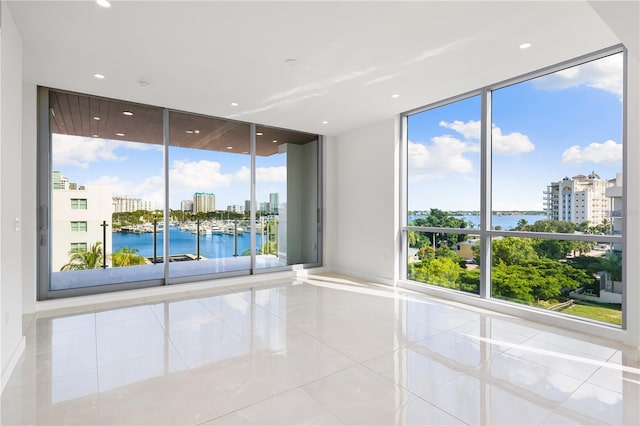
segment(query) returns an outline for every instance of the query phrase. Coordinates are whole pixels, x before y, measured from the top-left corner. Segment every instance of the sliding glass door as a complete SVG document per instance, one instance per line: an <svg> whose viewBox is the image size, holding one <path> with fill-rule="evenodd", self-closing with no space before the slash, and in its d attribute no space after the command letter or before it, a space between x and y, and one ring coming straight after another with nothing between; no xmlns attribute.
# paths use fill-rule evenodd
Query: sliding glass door
<svg viewBox="0 0 640 426"><path fill-rule="evenodd" d="M39 300L103 292L286 269L296 264L319 265L319 137L316 135L91 96L39 88L39 211L38 292Z"/></svg>
<svg viewBox="0 0 640 426"><path fill-rule="evenodd" d="M178 281L198 276L226 273L248 272L251 268L250 209L246 202L250 199L251 164L250 159L250 124L178 112L169 112L169 198L170 220L169 224L170 242L169 277Z"/></svg>
<svg viewBox="0 0 640 426"><path fill-rule="evenodd" d="M163 181L162 110L158 108L55 91L49 94L49 121L51 132L51 152L48 190L50 198L50 276L48 291L61 291L85 287L118 285L135 281L158 282L163 276L163 271L153 263L154 246L162 246L162 228L154 234L153 220L162 220L162 207L164 203Z"/></svg>

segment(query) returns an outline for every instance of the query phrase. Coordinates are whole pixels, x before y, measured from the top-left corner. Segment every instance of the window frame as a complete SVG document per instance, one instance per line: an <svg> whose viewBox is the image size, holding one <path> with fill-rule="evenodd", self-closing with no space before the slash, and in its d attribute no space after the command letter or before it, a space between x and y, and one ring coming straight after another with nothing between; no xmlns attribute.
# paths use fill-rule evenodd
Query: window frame
<svg viewBox="0 0 640 426"><path fill-rule="evenodd" d="M88 206L86 198L71 198L71 209L74 210L87 210L87 206Z"/></svg>
<svg viewBox="0 0 640 426"><path fill-rule="evenodd" d="M559 319L586 324L590 327L594 325L605 326L608 331L619 329L623 331L627 330L627 255L622 256L622 322L621 326L544 310L491 297L491 249L492 239L496 237L508 237L584 241L599 243L617 243L626 249L628 240L627 207L628 190L627 119L628 86L627 77L627 49L622 45L617 45L546 67L490 85L401 113L400 118L400 188L399 192L400 210L399 285L407 288L467 302L483 307L489 303L501 310L529 317L530 312L537 318L551 318L550 323L555 324ZM496 230L491 229L492 207L492 150L490 141L492 117L492 93L497 90L569 68L607 57L616 54L623 54L622 79L623 83L622 100L622 195L622 235L602 235L531 232ZM480 239L480 291L478 295L409 280L407 264L408 254L408 231L437 232L456 234L467 234L469 229L408 226L408 117L478 95L481 96L480 176L481 180L480 211L480 229L474 230Z"/></svg>
<svg viewBox="0 0 640 426"><path fill-rule="evenodd" d="M88 226L87 221L70 221L71 227L71 232L87 232ZM74 228L75 225L75 230Z"/></svg>

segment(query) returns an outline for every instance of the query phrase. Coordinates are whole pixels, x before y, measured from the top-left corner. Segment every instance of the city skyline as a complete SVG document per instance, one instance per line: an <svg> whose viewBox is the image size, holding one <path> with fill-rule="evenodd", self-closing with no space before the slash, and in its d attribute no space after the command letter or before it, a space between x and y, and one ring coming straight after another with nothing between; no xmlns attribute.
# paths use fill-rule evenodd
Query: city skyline
<svg viewBox="0 0 640 426"><path fill-rule="evenodd" d="M622 54L616 54L595 61L492 91L492 210L514 211L543 210L543 193L549 183L563 178L597 173L604 179L613 179L622 171ZM446 210L480 210L480 96L467 99L410 116L408 120L408 211L427 210L431 208Z"/></svg>

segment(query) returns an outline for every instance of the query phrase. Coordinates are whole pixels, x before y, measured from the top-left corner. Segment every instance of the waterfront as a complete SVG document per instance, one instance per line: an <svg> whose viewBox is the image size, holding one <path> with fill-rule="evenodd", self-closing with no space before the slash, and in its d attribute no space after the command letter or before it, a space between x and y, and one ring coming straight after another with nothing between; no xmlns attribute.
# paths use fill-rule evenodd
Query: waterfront
<svg viewBox="0 0 640 426"><path fill-rule="evenodd" d="M527 221L528 224L532 224L537 221L546 220L548 216L544 215L494 215L492 217L492 227L500 226L504 230L509 230L515 228L518 222L523 219ZM463 216L452 216L456 218L462 219L471 224L473 229L478 229L480 224L480 215L465 215ZM421 218L426 218L428 215L409 215L408 220L409 224L416 219Z"/></svg>
<svg viewBox="0 0 640 426"><path fill-rule="evenodd" d="M209 258L219 258L232 257L234 253L234 236L226 234L209 234L200 236L200 255ZM125 233L113 232L112 237L113 252L126 246L139 250L138 254L145 257L153 257L153 233ZM170 254L196 254L196 235L187 230L182 230L172 225L169 232ZM237 253L240 257L246 250L250 249L251 241L249 232L237 236ZM157 256L163 256L164 232L158 232L156 241L157 249ZM261 246L261 235L257 233L257 248Z"/></svg>

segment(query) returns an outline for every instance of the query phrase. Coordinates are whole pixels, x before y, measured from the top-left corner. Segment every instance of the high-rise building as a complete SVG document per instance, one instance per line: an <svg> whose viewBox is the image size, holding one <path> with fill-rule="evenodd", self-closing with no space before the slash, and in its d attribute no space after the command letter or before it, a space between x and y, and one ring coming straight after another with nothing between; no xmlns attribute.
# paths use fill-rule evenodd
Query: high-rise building
<svg viewBox="0 0 640 426"><path fill-rule="evenodd" d="M213 193L195 192L193 198L193 213L204 213L211 212L216 210L215 205L215 194Z"/></svg>
<svg viewBox="0 0 640 426"><path fill-rule="evenodd" d="M152 211L154 209L153 203L150 201L143 200L140 198L132 198L125 196L116 196L112 198L113 212L117 213L124 212L134 212L140 210Z"/></svg>
<svg viewBox="0 0 640 426"><path fill-rule="evenodd" d="M194 207L194 203L193 200L183 200L181 203L181 211L186 212L193 212Z"/></svg>
<svg viewBox="0 0 640 426"><path fill-rule="evenodd" d="M545 209L548 219L571 222L578 224L586 221L593 225L601 224L603 220L609 219L611 202L611 198L606 195L606 189L614 184L610 181L601 178L593 171L589 176L578 175L571 178L567 177L557 182L552 182L544 193Z"/></svg>
<svg viewBox="0 0 640 426"><path fill-rule="evenodd" d="M277 193L270 193L269 195L270 213L273 214L278 214L279 212L279 194Z"/></svg>
<svg viewBox="0 0 640 426"><path fill-rule="evenodd" d="M243 214L244 210L242 205L231 205L227 206L227 211L229 211L240 214Z"/></svg>
<svg viewBox="0 0 640 426"><path fill-rule="evenodd" d="M251 210L251 200L245 200L245 207L244 205L245 214L249 214Z"/></svg>
<svg viewBox="0 0 640 426"><path fill-rule="evenodd" d="M52 171L52 185L54 190L64 189L68 189L68 183L69 185L68 179L63 176L60 172L61 171Z"/></svg>
<svg viewBox="0 0 640 426"><path fill-rule="evenodd" d="M271 210L270 209L270 203L266 202L261 202L259 205L259 211L263 214L269 214Z"/></svg>

